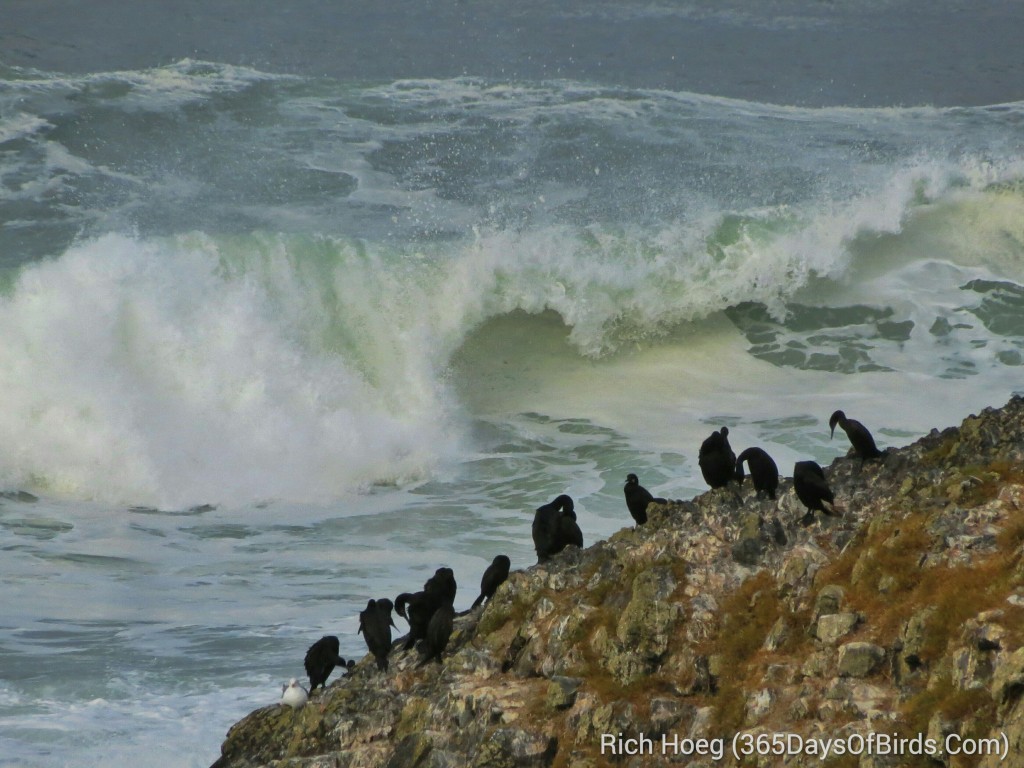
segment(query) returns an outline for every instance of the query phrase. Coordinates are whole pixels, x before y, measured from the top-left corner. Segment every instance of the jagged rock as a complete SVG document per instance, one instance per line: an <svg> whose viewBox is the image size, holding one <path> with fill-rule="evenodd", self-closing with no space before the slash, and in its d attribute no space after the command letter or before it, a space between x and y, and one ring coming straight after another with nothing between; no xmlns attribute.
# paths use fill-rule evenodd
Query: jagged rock
<svg viewBox="0 0 1024 768"><path fill-rule="evenodd" d="M768 651L773 652L777 650L789 639L791 632L789 625L781 616L775 623L764 641L763 648Z"/></svg>
<svg viewBox="0 0 1024 768"><path fill-rule="evenodd" d="M819 619L824 616L836 614L840 613L845 595L845 590L842 586L836 585L827 585L822 587L818 594L815 602L814 615L815 620Z"/></svg>
<svg viewBox="0 0 1024 768"><path fill-rule="evenodd" d="M925 662L922 653L926 643L926 633L928 621L934 614L936 610L934 606L927 606L914 614L904 625L900 638L901 646L900 661L903 666L904 674L912 674L917 672Z"/></svg>
<svg viewBox="0 0 1024 768"><path fill-rule="evenodd" d="M953 686L961 690L971 690L987 687L992 679L993 669L993 654L991 650L981 650L975 645L955 649L952 653L950 666Z"/></svg>
<svg viewBox="0 0 1024 768"><path fill-rule="evenodd" d="M1007 630L997 622L1003 618L1004 613L1000 610L986 612L966 622L962 636L964 641L979 651L988 652L1001 650L1004 641L1007 635Z"/></svg>
<svg viewBox="0 0 1024 768"><path fill-rule="evenodd" d="M826 676L829 672L834 662L834 651L823 651L809 654L804 661L801 670L806 677L819 678Z"/></svg>
<svg viewBox="0 0 1024 768"><path fill-rule="evenodd" d="M841 646L839 650L838 669L839 674L847 677L860 678L867 677L878 670L885 658L885 653L884 649L874 644L866 642L852 642Z"/></svg>
<svg viewBox="0 0 1024 768"><path fill-rule="evenodd" d="M416 768L423 766L433 747L431 740L424 733L410 735L401 740L396 746L394 752L386 764L386 768Z"/></svg>
<svg viewBox="0 0 1024 768"><path fill-rule="evenodd" d="M471 764L475 768L530 768L550 765L557 748L557 738L521 729L501 728L492 732L476 754Z"/></svg>
<svg viewBox="0 0 1024 768"><path fill-rule="evenodd" d="M647 525L622 531L586 549L571 548L544 564L514 572L484 608L459 618L441 665L417 670L417 654L395 650L387 675L365 660L297 711L272 705L253 712L230 729L216 768L444 768L565 765L586 768L610 764L597 750L602 734L666 733L706 739L743 726L823 737L900 730L900 710L911 702L936 734L945 732L943 696L966 697L978 711L955 727L1005 734L1015 755L1024 750L1024 654L1020 610L1024 603L1024 548L1019 544L1024 515L1024 398L1013 398L1002 411L987 409L958 428L936 431L874 463L839 458L826 471L848 514L804 528L795 523L804 513L785 479L776 505L715 491L686 502L651 506ZM937 576L973 573L993 574L991 588L978 595L974 616L963 616L963 601L931 604ZM655 757L622 758L623 766L686 764L694 768L736 767L730 759ZM861 755L860 768L898 768L899 757ZM870 630L873 643L843 642L859 621ZM786 768L819 766L819 757L795 756ZM768 757L743 763L768 768L778 762ZM961 487L957 505L945 498L949 487ZM932 578L931 591L914 592L915 583ZM984 757L980 768L994 768L999 762ZM1008 542L1017 552L996 550Z"/></svg>
<svg viewBox="0 0 1024 768"><path fill-rule="evenodd" d="M1024 692L1024 648L1023 648L1004 658L996 666L991 687L993 698L1002 708L1013 704Z"/></svg>
<svg viewBox="0 0 1024 768"><path fill-rule="evenodd" d="M814 636L821 642L827 645L834 645L841 639L853 631L860 622L860 617L854 613L835 613L822 616L818 619L814 629Z"/></svg>
<svg viewBox="0 0 1024 768"><path fill-rule="evenodd" d="M759 514L753 513L744 516L739 534L739 538L731 549L733 559L742 565L753 567L758 564L765 549L764 539L766 537L763 531L763 520Z"/></svg>
<svg viewBox="0 0 1024 768"><path fill-rule="evenodd" d="M602 664L620 683L627 684L654 671L665 657L672 632L682 616L681 606L668 600L678 585L671 567L659 566L642 571L632 580L630 600L623 610L616 624L614 638L604 631L595 636L592 646L601 656Z"/></svg>
<svg viewBox="0 0 1024 768"><path fill-rule="evenodd" d="M749 723L756 723L762 720L770 711L776 697L771 689L766 688L758 691L750 695L747 700L746 711L746 721Z"/></svg>
<svg viewBox="0 0 1024 768"><path fill-rule="evenodd" d="M567 709L575 703L577 693L583 681L578 678L571 678L558 676L552 678L548 688L546 703L551 709Z"/></svg>

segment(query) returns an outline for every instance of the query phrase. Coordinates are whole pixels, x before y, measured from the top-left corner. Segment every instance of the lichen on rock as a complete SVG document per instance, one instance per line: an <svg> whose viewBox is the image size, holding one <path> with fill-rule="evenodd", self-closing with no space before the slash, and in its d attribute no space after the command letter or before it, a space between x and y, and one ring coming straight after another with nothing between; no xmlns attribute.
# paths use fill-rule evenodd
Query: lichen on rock
<svg viewBox="0 0 1024 768"><path fill-rule="evenodd" d="M417 670L415 653L396 652L386 676L366 661L313 697L302 711L276 706L256 710L230 729L217 768L421 766L601 766L611 759L601 753L603 735L728 739L738 730L829 738L882 730L907 737L950 734L980 737L1004 733L1012 748L1024 750L1024 400L1015 397L1003 409L989 409L872 462L840 457L827 469L830 484L847 513L803 528L789 480L781 482L777 503L720 491L648 508L649 522L580 551L573 547L544 564L513 573L487 604L459 618L442 665ZM836 766L931 765L872 756ZM793 755L785 764L795 768L822 765L819 756ZM689 765L738 766L729 755L714 761L705 756L691 759ZM977 755L955 765L995 767L996 759ZM645 754L642 765L666 765L680 759Z"/></svg>

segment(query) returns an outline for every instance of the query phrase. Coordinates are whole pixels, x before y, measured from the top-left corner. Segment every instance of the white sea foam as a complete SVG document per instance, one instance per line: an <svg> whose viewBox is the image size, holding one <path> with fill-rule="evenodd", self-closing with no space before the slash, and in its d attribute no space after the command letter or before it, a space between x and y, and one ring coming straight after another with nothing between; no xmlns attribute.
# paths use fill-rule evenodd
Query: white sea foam
<svg viewBox="0 0 1024 768"><path fill-rule="evenodd" d="M1023 205L1019 193L950 188L949 172L917 168L898 173L878 195L857 199L825 211L768 210L651 232L556 225L531 230L480 232L472 242L413 250L322 238L267 236L213 238L201 235L155 240L114 234L79 244L56 260L26 267L0 306L0 380L8 403L0 415L0 482L60 496L170 505L243 502L259 499L326 499L375 483L420 477L458 449L462 418L449 395L445 371L453 354L480 323L518 311L555 311L566 325L577 354L597 358L634 343L648 343L741 302L763 303L784 321L787 304L815 279L829 278L833 301L884 300L921 326L938 315L919 305L937 301L935 292L908 295L894 268L922 260L920 217L969 221L977 239L997 241ZM969 266L993 259L1021 280L1018 250L949 248L940 258ZM872 277L861 266L885 237L899 244ZM956 298L963 272L940 289L947 304ZM880 361L902 368L896 348L879 351ZM929 347L909 345L924 366ZM845 275L860 270L858 280L843 286ZM921 189L935 203L920 204Z"/></svg>
<svg viewBox="0 0 1024 768"><path fill-rule="evenodd" d="M216 250L199 238L184 246L110 235L74 248L58 260L27 268L0 307L0 326L6 342L0 354L0 376L9 406L0 417L4 445L1 463L4 486L32 486L53 494L141 503L179 504L261 498L316 498L339 493L368 482L414 476L448 441L442 428L443 394L427 356L418 356L415 324L397 329L378 293L361 293L355 263L341 277L353 300L363 296L372 312L352 311L347 328L367 366L362 372L342 355L317 347L330 339L304 339L302 324L332 322L319 316L314 286L302 286L303 295L294 296L296 273L281 273L272 288L256 278L225 279ZM390 342L384 337L395 329L405 335ZM404 356L388 358L397 343ZM268 271L280 267L270 254Z"/></svg>

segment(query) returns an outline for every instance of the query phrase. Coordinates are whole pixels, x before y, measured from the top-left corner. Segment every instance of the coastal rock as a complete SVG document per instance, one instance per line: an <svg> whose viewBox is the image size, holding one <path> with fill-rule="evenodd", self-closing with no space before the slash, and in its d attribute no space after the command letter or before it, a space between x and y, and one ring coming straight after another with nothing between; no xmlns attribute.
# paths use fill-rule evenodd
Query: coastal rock
<svg viewBox="0 0 1024 768"><path fill-rule="evenodd" d="M835 645L839 640L853 631L860 622L860 617L854 613L834 613L820 617L815 625L814 634L819 641L827 645Z"/></svg>
<svg viewBox="0 0 1024 768"><path fill-rule="evenodd" d="M869 676L880 667L885 658L885 653L884 649L874 644L865 642L852 642L841 646L839 650L838 671L840 675L848 677L861 678Z"/></svg>
<svg viewBox="0 0 1024 768"><path fill-rule="evenodd" d="M734 758L607 755L600 751L605 734L710 738L744 729L757 734L785 731L816 739L879 731L1005 734L1011 748L1024 749L1024 549L1024 400L1015 397L1002 409L987 409L957 427L934 432L873 462L840 457L827 469L830 484L848 512L804 527L790 480L782 480L777 504L723 491L706 493L691 501L651 505L645 526L626 529L584 550L571 548L542 565L515 572L483 608L458 618L442 664L418 669L416 653L393 649L389 673L380 674L369 658L319 692L300 711L276 705L257 709L229 730L216 768L357 768L400 767L669 765L737 767ZM894 768L902 763L876 754L859 760L860 768ZM786 768L819 766L819 756L795 755ZM768 757L745 765L776 765ZM1001 764L984 756L982 768Z"/></svg>

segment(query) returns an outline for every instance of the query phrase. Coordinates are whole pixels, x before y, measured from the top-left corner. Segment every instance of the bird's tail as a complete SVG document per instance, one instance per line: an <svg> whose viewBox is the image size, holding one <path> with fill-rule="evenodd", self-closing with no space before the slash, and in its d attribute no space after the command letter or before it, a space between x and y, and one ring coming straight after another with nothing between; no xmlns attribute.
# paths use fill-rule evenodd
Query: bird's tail
<svg viewBox="0 0 1024 768"><path fill-rule="evenodd" d="M470 610L474 609L480 605L485 600L485 596L482 592L475 600L472 604Z"/></svg>

